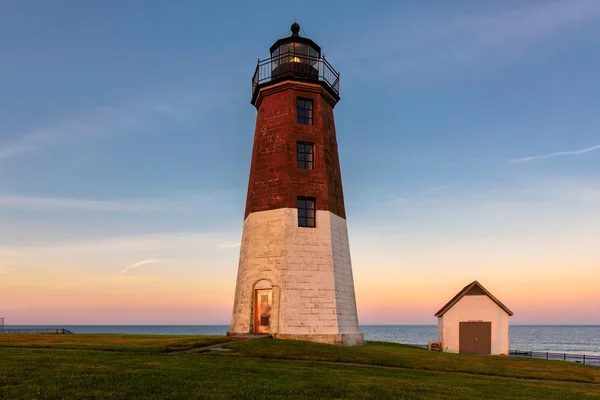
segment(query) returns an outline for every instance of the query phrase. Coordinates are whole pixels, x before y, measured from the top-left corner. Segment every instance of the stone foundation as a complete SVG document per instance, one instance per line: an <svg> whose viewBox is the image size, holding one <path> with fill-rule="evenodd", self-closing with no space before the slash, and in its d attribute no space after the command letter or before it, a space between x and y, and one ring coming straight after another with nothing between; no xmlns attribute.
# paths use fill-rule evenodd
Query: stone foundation
<svg viewBox="0 0 600 400"><path fill-rule="evenodd" d="M364 333L338 334L283 334L275 333L271 335L276 339L285 340L295 340L308 341L331 344L350 346L360 346L364 345Z"/></svg>

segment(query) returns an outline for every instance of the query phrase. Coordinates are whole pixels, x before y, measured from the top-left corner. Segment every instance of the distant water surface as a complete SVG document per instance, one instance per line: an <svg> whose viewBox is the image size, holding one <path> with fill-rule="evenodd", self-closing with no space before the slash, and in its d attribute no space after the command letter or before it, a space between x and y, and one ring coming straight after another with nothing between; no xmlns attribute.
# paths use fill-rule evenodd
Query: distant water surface
<svg viewBox="0 0 600 400"><path fill-rule="evenodd" d="M592 355L600 355L600 325L583 326L565 325L544 326L530 325L515 325L510 327L509 338L511 350L535 351L569 353L578 353ZM17 325L8 326L4 328L63 328L78 333L108 333L131 334L200 335L224 335L229 329L229 325ZM362 325L361 330L365 335L365 340L382 341L410 344L426 344L431 341L437 340L437 327L433 325Z"/></svg>

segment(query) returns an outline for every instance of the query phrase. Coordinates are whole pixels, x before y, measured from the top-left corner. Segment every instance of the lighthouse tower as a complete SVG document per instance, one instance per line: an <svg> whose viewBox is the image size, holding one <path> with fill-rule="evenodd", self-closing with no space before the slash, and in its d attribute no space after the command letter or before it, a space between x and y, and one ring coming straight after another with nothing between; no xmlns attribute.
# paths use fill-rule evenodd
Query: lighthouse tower
<svg viewBox="0 0 600 400"><path fill-rule="evenodd" d="M291 27L292 35L276 41L270 49L271 58L258 62L252 83L252 103L258 111L256 123L238 271L230 335L249 333L269 334L276 338L314 341L346 345L362 345L364 341L359 329L333 110L339 99L339 75L325 59L319 46L311 40L299 35L300 26L295 22Z"/></svg>

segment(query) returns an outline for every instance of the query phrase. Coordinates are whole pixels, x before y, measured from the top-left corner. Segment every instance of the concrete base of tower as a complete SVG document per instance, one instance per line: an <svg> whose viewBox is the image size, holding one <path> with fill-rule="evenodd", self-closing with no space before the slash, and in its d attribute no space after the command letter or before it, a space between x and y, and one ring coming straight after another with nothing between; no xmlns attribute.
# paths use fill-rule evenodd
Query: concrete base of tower
<svg viewBox="0 0 600 400"><path fill-rule="evenodd" d="M242 333L228 332L227 331L226 336L241 339L263 338L271 336L271 334L267 333L262 334L260 333L247 333L249 332Z"/></svg>
<svg viewBox="0 0 600 400"><path fill-rule="evenodd" d="M364 334L359 332L359 333L333 334L283 334L279 333L265 334L255 334L246 332L242 333L231 332L227 332L226 335L232 337L245 337L249 338L254 337L259 337L270 336L275 339L284 340L294 340L318 342L319 343L333 344L345 346L360 346L364 345Z"/></svg>
<svg viewBox="0 0 600 400"><path fill-rule="evenodd" d="M310 341L315 342L348 346L360 346L364 345L364 334L359 332L360 333L331 334L289 334L275 333L271 335L276 339L285 340L293 340Z"/></svg>

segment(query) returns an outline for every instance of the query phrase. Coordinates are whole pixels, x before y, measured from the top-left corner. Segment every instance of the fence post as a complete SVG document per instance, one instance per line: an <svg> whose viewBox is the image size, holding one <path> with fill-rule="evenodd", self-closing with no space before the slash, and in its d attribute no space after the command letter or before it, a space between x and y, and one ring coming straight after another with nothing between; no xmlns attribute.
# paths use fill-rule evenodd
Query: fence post
<svg viewBox="0 0 600 400"><path fill-rule="evenodd" d="M549 352L547 352L547 361L549 358Z"/></svg>
<svg viewBox="0 0 600 400"><path fill-rule="evenodd" d="M586 356L584 353L583 358L583 363L585 366L586 362Z"/></svg>
<svg viewBox="0 0 600 400"><path fill-rule="evenodd" d="M532 351L530 351L530 358L532 358Z"/></svg>
<svg viewBox="0 0 600 400"><path fill-rule="evenodd" d="M565 363L566 361L566 353L563 353L564 359Z"/></svg>

